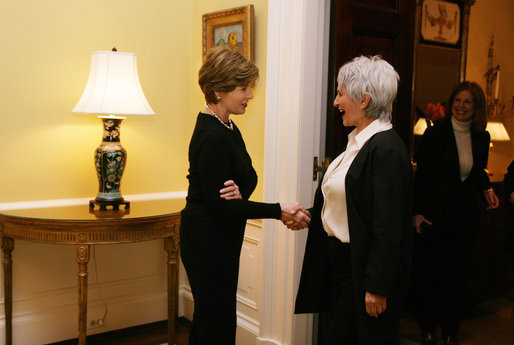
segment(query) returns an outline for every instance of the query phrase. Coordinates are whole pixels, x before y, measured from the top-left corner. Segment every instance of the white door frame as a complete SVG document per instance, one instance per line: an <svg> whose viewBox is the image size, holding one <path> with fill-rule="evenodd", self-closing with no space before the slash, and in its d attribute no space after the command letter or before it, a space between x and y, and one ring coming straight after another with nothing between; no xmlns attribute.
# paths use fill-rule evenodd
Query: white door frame
<svg viewBox="0 0 514 345"><path fill-rule="evenodd" d="M324 152L328 55L330 0L268 0L268 16L265 147L264 158L264 200L271 202L298 201L307 207L311 206L317 181L312 180L312 164L314 156L322 157ZM312 315L294 315L294 303L302 265L307 231L291 232L280 223L272 220L265 220L263 226L263 281L261 329L258 345L312 345Z"/></svg>

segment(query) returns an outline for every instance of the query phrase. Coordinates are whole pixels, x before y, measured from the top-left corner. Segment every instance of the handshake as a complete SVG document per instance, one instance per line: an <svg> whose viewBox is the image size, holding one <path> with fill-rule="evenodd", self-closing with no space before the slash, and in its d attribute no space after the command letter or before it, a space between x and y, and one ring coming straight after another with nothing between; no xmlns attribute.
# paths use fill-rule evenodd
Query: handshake
<svg viewBox="0 0 514 345"><path fill-rule="evenodd" d="M299 230L308 227L311 219L309 211L305 209L302 205L297 202L294 202L286 204L280 204L282 212L281 220L283 224L287 226L290 230Z"/></svg>
<svg viewBox="0 0 514 345"><path fill-rule="evenodd" d="M297 202L294 202L286 204L280 204L281 209L282 211L281 215L281 219L282 223L292 230L299 230L308 227L311 219L310 214L304 207ZM238 199L243 199L237 184L233 180L229 180L224 183L224 188L220 190L220 197L227 200Z"/></svg>

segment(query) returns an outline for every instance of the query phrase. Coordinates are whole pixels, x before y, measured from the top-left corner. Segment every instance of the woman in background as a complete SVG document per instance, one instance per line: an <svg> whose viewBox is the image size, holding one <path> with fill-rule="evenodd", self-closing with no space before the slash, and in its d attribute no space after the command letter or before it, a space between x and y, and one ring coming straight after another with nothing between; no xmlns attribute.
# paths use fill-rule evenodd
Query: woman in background
<svg viewBox="0 0 514 345"><path fill-rule="evenodd" d="M240 254L247 218L278 218L293 228L306 227L310 219L306 210L296 203L286 204L253 202L248 200L257 185L257 176L239 130L230 118L230 114L239 115L244 114L247 106L253 95L251 88L258 77L258 68L238 52L228 48L216 48L208 53L199 73L199 84L205 96L206 104L198 115L196 124L189 147L189 186L186 206L181 213L181 231L180 248L182 261L186 270L194 300L194 314L190 332L189 345L234 345L236 332L236 295Z"/></svg>
<svg viewBox="0 0 514 345"><path fill-rule="evenodd" d="M417 233L422 236L417 242L415 274L416 298L419 305L419 322L421 330L421 340L423 345L436 345L435 330L436 326L441 325L444 345L458 345L457 337L460 320L459 315L468 267L471 259L471 252L474 235L478 229L479 219L477 196L481 196L487 203L489 209L498 207L499 201L492 188L486 170L490 139L490 134L486 130L486 106L484 93L477 83L466 81L456 86L452 92L447 103L445 119L440 123L428 128L420 141L415 179L414 225Z"/></svg>

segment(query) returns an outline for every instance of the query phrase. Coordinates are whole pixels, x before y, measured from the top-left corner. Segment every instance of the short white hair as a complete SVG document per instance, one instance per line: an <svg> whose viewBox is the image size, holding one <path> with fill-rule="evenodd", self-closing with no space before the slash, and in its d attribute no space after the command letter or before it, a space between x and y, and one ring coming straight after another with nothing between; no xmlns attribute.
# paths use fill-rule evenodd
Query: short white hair
<svg viewBox="0 0 514 345"><path fill-rule="evenodd" d="M348 94L353 102L357 103L363 100L365 92L370 95L370 102L364 110L366 117L371 118L391 121L392 115L392 105L396 96L399 78L398 74L393 67L379 56L365 57L367 56L359 56L342 66L339 71L337 79L338 88L345 87Z"/></svg>

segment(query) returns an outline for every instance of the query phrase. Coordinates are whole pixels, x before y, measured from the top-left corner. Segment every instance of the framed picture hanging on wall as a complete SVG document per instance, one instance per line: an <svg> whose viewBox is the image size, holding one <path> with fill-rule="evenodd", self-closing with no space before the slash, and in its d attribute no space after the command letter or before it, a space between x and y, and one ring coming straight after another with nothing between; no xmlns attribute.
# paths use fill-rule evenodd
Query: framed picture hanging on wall
<svg viewBox="0 0 514 345"><path fill-rule="evenodd" d="M254 9L252 4L246 6L204 14L202 17L202 47L204 60L208 50L216 46L227 46L240 52L247 58L252 61L254 60Z"/></svg>
<svg viewBox="0 0 514 345"><path fill-rule="evenodd" d="M449 1L433 0L424 0L422 4L421 17L421 43L434 44L455 47L460 47L461 29L461 9L458 3Z"/></svg>

